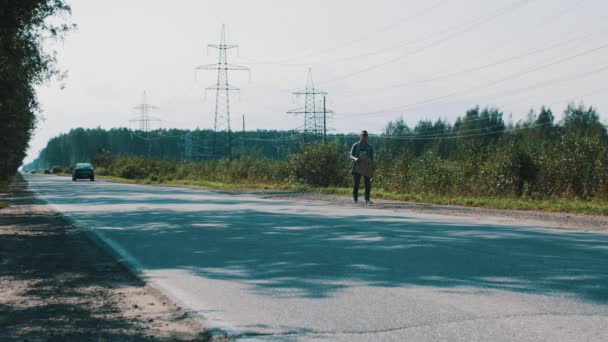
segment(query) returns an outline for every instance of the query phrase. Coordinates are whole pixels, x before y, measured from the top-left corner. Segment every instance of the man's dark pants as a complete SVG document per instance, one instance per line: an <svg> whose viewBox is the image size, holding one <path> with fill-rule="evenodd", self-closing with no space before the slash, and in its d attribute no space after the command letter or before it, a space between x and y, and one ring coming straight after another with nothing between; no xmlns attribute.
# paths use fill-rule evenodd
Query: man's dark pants
<svg viewBox="0 0 608 342"><path fill-rule="evenodd" d="M361 176L361 175L357 173L353 173L354 182L353 189L353 199L356 200L358 199L358 192L360 184ZM365 193L365 200L368 201L370 200L371 184L371 178L369 177L363 177L364 179Z"/></svg>

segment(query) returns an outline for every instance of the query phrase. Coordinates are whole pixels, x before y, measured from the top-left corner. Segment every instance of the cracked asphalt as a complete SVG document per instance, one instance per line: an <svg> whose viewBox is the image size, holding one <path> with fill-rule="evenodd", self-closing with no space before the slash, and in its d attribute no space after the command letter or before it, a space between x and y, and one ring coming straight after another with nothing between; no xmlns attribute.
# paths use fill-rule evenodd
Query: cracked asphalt
<svg viewBox="0 0 608 342"><path fill-rule="evenodd" d="M26 175L30 187L65 216L92 230L142 273L148 282L185 307L208 327L226 331L237 340L256 341L605 341L608 331L608 234L551 229L536 222L483 219L471 217L425 214L411 211L282 199L270 199L250 194L221 194L202 190L81 181L75 183L65 177Z"/></svg>

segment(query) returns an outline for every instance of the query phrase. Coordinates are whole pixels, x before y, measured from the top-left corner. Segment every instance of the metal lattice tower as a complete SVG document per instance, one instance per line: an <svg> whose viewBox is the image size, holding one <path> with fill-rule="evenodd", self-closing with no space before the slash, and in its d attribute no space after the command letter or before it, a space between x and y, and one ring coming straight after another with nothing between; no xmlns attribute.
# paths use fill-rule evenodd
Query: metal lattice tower
<svg viewBox="0 0 608 342"><path fill-rule="evenodd" d="M219 44L209 44L208 46L219 50L219 55L218 64L200 66L195 69L200 70L213 70L217 71L217 83L205 90L214 90L216 93L216 100L214 122L214 136L212 156L228 156L231 150L230 131L230 92L240 90L230 85L228 79L228 70L249 70L248 68L231 64L228 63L228 50L233 49L238 47L238 45L229 45L226 43L225 30L225 26L222 25L221 35Z"/></svg>
<svg viewBox="0 0 608 342"><path fill-rule="evenodd" d="M304 107L291 110L287 112L289 114L304 115L304 133L307 135L312 135L316 137L320 136L324 134L325 126L324 122L327 114L333 114L333 111L325 109L323 105L318 102L328 93L315 88L312 76L312 71L309 67L307 78L306 88L302 90L292 93L297 96L304 96L305 100Z"/></svg>
<svg viewBox="0 0 608 342"><path fill-rule="evenodd" d="M158 109L158 107L148 104L147 99L147 94L145 90L144 90L142 99L142 103L133 108L139 112L138 118L130 120L130 122L137 122L139 125L139 130L146 133L150 131L150 121L161 121L160 119L156 118L150 116L150 110Z"/></svg>

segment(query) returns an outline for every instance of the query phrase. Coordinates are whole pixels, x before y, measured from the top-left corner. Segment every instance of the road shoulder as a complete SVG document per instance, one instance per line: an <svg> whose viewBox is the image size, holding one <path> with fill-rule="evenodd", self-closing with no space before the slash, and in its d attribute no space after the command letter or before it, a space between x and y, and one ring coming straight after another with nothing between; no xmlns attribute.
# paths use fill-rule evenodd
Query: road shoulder
<svg viewBox="0 0 608 342"><path fill-rule="evenodd" d="M533 226L600 233L608 233L608 217L602 216L523 210L511 210L441 205L416 203L386 200L374 200L374 204L365 208L372 209L382 209L424 215L452 216L472 219L479 222L497 222L508 225L512 224ZM353 205L349 197L336 195L310 192L280 192L276 191L265 193L257 191L257 196L269 199L295 200L325 203L330 203L336 205L353 207L363 207L363 203Z"/></svg>
<svg viewBox="0 0 608 342"><path fill-rule="evenodd" d="M119 262L91 241L80 228L69 223L66 219L39 200L27 188L25 180L17 180L11 188L7 198L11 205L0 210L0 286L3 290L0 296L0 340L13 339L22 340L39 339L82 340L212 340L211 335L195 320L189 317L186 311L173 303L157 290L137 279Z"/></svg>
<svg viewBox="0 0 608 342"><path fill-rule="evenodd" d="M523 225L548 228L599 233L608 233L608 216L534 210L515 210L449 205L409 202L394 200L373 199L374 204L365 208L370 209L382 209L410 213L419 215L445 217L446 216L457 217L463 219L469 219L480 223L514 225ZM181 188L211 192L226 195L244 195L267 199L287 200L316 203L322 203L357 208L363 207L363 203L353 205L349 196L330 194L312 191L300 191L273 189L251 189L247 190L239 189L217 189L196 185L174 184L137 184L144 186ZM118 183L114 180L104 180L113 183Z"/></svg>

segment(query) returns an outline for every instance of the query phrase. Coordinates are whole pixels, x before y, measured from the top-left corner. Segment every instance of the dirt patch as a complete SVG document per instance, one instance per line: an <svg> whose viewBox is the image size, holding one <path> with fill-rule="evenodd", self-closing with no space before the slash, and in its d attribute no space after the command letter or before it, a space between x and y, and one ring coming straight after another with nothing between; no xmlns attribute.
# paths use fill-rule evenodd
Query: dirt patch
<svg viewBox="0 0 608 342"><path fill-rule="evenodd" d="M211 336L199 323L188 316L187 312L170 301L158 291L137 279L119 262L93 243L82 230L66 221L63 217L36 199L34 195L26 189L26 182L18 180L7 196L11 206L0 210L0 312L0 340L112 340L136 340L181 340L214 341L227 339Z"/></svg>

